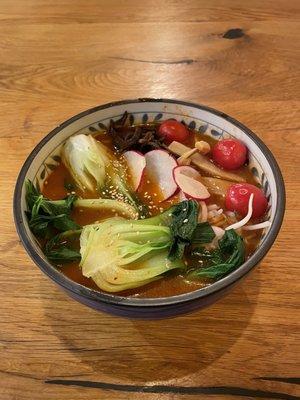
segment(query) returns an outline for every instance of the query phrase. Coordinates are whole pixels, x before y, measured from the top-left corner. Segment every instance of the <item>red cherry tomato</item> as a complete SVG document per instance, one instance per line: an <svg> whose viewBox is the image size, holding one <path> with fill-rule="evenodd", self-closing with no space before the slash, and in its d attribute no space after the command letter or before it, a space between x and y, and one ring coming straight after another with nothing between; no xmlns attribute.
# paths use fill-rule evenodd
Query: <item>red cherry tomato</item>
<svg viewBox="0 0 300 400"><path fill-rule="evenodd" d="M236 169L240 167L245 163L247 155L247 148L243 143L238 140L234 139L223 139L216 143L216 144L213 148L212 153L213 159L215 163L227 170L232 170Z"/></svg>
<svg viewBox="0 0 300 400"><path fill-rule="evenodd" d="M173 141L183 142L188 138L189 134L189 132L187 128L181 123L175 120L166 120L159 126L158 133L165 138L166 143L170 143Z"/></svg>
<svg viewBox="0 0 300 400"><path fill-rule="evenodd" d="M253 192L253 210L252 217L255 218L261 217L266 211L268 204L267 200L263 192L257 187L251 184L245 183L232 184L227 191L225 201L225 205L228 210L237 212L243 216L247 215L248 209L248 205L250 196Z"/></svg>

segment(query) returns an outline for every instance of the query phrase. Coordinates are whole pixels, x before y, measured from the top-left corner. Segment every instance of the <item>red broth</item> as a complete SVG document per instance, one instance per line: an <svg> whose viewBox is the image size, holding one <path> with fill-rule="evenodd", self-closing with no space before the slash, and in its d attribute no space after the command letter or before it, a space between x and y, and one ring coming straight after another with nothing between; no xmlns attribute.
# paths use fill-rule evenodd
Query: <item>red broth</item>
<svg viewBox="0 0 300 400"><path fill-rule="evenodd" d="M119 295L150 298L171 296L190 292L209 284L209 280L200 280L188 281L176 271L162 278L145 286L118 293ZM65 166L61 163L50 173L44 184L42 192L47 197L54 200L61 199L65 197L72 192L83 198L96 198L100 195L96 192L82 192L76 189L72 190L73 180ZM138 191L138 195L143 202L148 205L152 215L156 215L178 202L178 194L169 200L161 202L161 195L160 188L145 175L142 184ZM110 211L99 211L76 208L73 212L73 217L76 222L81 225L91 224L117 214ZM64 274L74 281L93 289L101 291L91 279L83 276L78 262L73 262L62 266L59 266ZM255 231L243 231L242 235L244 236L247 258L251 255L257 247L261 236L261 230ZM192 132L186 145L193 148L195 141L206 140L212 147L216 142L213 138L194 132ZM234 172L241 176L249 183L258 185L247 166L244 166ZM206 205L217 204L220 208L224 207L224 200L221 196L211 195ZM97 139L114 151L111 139L108 135L99 135ZM201 172L202 176L210 176L208 175ZM130 184L130 176L127 177Z"/></svg>

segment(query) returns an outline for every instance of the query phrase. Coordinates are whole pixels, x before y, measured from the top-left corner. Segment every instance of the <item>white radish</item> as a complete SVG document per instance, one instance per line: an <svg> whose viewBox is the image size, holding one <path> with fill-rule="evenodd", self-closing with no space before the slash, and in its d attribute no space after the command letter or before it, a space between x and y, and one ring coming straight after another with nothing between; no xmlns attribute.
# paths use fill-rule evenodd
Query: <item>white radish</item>
<svg viewBox="0 0 300 400"><path fill-rule="evenodd" d="M177 166L176 169L176 173L180 173L185 175L191 178L197 179L201 179L201 176L199 172L192 167L184 165L185 166Z"/></svg>
<svg viewBox="0 0 300 400"><path fill-rule="evenodd" d="M133 191L137 191L141 184L144 173L146 166L146 159L144 155L143 154L136 151L131 150L126 152L122 154L127 162L132 181L133 185Z"/></svg>
<svg viewBox="0 0 300 400"><path fill-rule="evenodd" d="M153 150L145 154L146 162L146 170L147 175L151 180L159 185L163 197L161 201L167 200L169 198L175 193L177 189L177 185L174 179L173 174L173 170L177 167L177 163L175 159L166 151L162 150Z"/></svg>
<svg viewBox="0 0 300 400"><path fill-rule="evenodd" d="M197 200L204 200L210 197L210 195L208 191L204 185L193 177L186 175L186 171L188 168L191 173L190 169L193 170L191 167L185 166L179 166L174 169L173 173L175 182L178 186L184 193L188 197ZM198 172L194 170L196 174Z"/></svg>

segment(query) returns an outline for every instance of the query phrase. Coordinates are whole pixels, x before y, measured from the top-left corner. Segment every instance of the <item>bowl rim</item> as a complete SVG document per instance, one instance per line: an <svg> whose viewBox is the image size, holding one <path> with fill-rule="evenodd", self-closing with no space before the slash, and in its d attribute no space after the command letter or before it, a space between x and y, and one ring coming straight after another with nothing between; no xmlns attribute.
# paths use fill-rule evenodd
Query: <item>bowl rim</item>
<svg viewBox="0 0 300 400"><path fill-rule="evenodd" d="M269 149L257 135L244 125L235 119L222 112L210 107L195 103L182 100L162 98L139 98L126 100L116 101L91 108L75 115L59 125L44 137L33 149L25 161L20 171L16 182L13 201L13 211L15 224L17 232L25 249L31 258L41 270L60 286L72 292L76 295L98 302L102 302L113 305L135 307L158 307L175 305L181 303L187 302L206 297L220 291L233 284L244 276L262 260L273 244L278 234L283 220L285 209L285 188L283 178L279 167L273 155ZM258 146L265 156L274 176L275 181L278 193L277 206L274 216L273 222L262 244L254 254L243 264L236 270L218 281L207 286L188 293L168 297L150 298L137 298L120 296L115 294L103 293L89 288L73 281L41 257L35 249L25 229L21 206L21 200L22 190L26 174L35 157L42 148L48 141L68 125L83 117L98 111L116 106L145 102L153 102L170 103L181 105L188 106L209 112L228 121L243 131Z"/></svg>

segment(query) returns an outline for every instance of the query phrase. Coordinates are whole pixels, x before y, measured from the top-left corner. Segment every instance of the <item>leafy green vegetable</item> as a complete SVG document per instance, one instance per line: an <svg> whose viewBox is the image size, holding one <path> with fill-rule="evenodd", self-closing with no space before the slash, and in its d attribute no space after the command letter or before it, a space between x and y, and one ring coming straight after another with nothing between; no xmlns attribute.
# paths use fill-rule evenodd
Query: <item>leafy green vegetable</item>
<svg viewBox="0 0 300 400"><path fill-rule="evenodd" d="M77 230L75 231L71 230L56 235L50 240L45 244L44 252L47 258L51 261L57 264L61 264L68 263L74 261L79 261L81 258L80 252L73 248L72 243L73 240L78 238L82 230Z"/></svg>
<svg viewBox="0 0 300 400"><path fill-rule="evenodd" d="M191 200L174 206L160 215L148 219L131 221L118 218L110 218L98 224L90 225L84 227L80 237L81 266L83 275L92 278L100 288L107 291L114 292L144 285L149 282L160 277L165 273L175 268L185 268L182 257L185 246L190 244L197 222L198 204ZM170 258L170 248L172 252Z"/></svg>
<svg viewBox="0 0 300 400"><path fill-rule="evenodd" d="M67 140L63 148L62 157L64 164L68 169L77 185L83 191L88 190L93 191L96 187L102 197L109 197L131 204L140 215L147 216L147 207L141 203L136 195L128 186L123 176L124 168L109 149L90 135L79 134L71 137Z"/></svg>
<svg viewBox="0 0 300 400"><path fill-rule="evenodd" d="M192 200L184 201L176 205L172 212L172 220L170 226L172 237L172 241L168 256L170 260L181 259L183 255L185 247L190 244L194 233L197 226L198 210L198 203Z"/></svg>
<svg viewBox="0 0 300 400"><path fill-rule="evenodd" d="M46 255L49 261L51 261L58 264L64 263L68 263L74 261L78 261L82 258L79 252L75 250L71 249L67 247L60 247L60 248L49 251Z"/></svg>
<svg viewBox="0 0 300 400"><path fill-rule="evenodd" d="M59 231L75 230L79 228L79 225L74 222L70 216L76 197L72 195L63 200L52 201L46 198L40 193L36 189L31 181L27 180L25 184L26 188L27 216L28 216L29 226L33 233L39 237L48 238L52 236L54 228Z"/></svg>
<svg viewBox="0 0 300 400"><path fill-rule="evenodd" d="M194 250L193 255L197 255L204 258L209 264L209 266L192 271L189 275L190 277L201 278L201 277L213 279L219 279L223 277L240 266L245 261L245 246L242 237L237 234L233 229L226 231L221 240L219 240L219 248L211 252L201 249Z"/></svg>
<svg viewBox="0 0 300 400"><path fill-rule="evenodd" d="M80 134L78 135L72 136L65 142L62 153L62 158L65 165L68 169L77 185L82 191L88 190L93 191L96 184L100 188L105 184L106 174L106 167L110 162L110 158L108 153L106 147L89 135Z"/></svg>
<svg viewBox="0 0 300 400"><path fill-rule="evenodd" d="M198 223L193 233L192 239L192 243L197 245L202 244L211 243L215 236L215 234L212 228L208 222L204 222L202 223Z"/></svg>
<svg viewBox="0 0 300 400"><path fill-rule="evenodd" d="M137 219L138 215L137 211L134 207L127 203L111 199L76 199L74 206L76 207L92 209L97 210L108 210L119 213L131 219Z"/></svg>

